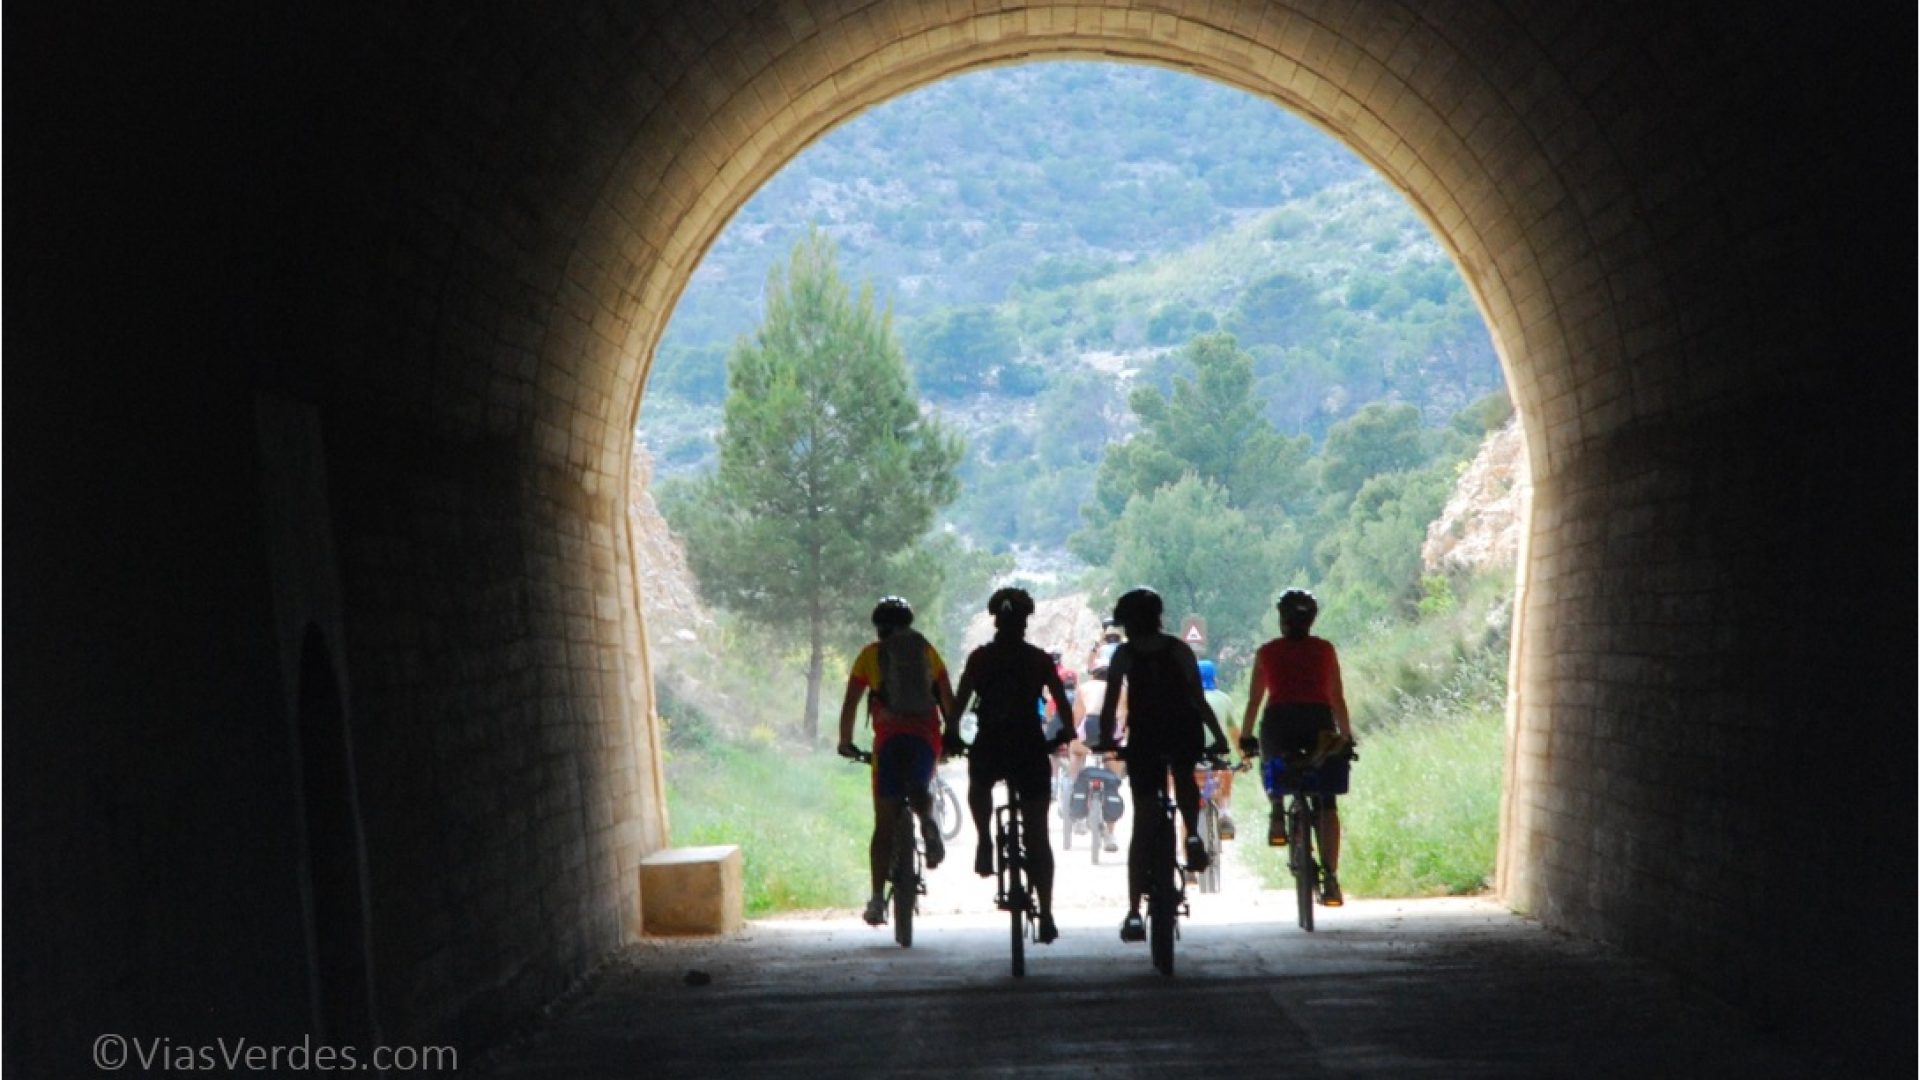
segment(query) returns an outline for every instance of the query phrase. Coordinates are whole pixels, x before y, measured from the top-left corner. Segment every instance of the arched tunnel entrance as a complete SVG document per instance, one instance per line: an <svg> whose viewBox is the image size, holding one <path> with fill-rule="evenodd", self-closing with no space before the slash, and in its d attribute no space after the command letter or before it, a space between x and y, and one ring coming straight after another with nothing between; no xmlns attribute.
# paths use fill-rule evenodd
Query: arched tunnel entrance
<svg viewBox="0 0 1920 1080"><path fill-rule="evenodd" d="M654 345L688 274L735 208L798 149L859 109L964 69L1040 56L1104 56L1197 72L1296 110L1350 145L1407 195L1457 258L1494 332L1527 434L1536 488L1516 630L1512 751L1501 855L1501 897L1552 926L1653 958L1766 1016L1844 1018L1904 1040L1910 978L1878 932L1910 902L1909 779L1896 754L1867 754L1823 800L1828 829L1792 797L1832 715L1877 743L1909 709L1906 533L1909 505L1866 478L1904 450L1911 421L1877 382L1908 363L1910 335L1886 323L1889 240L1872 208L1911 206L1865 166L1887 123L1885 28L1811 12L1738 22L1695 11L1530 3L1437 14L1402 3L874 3L671 6L589 5L457 18L408 9L171 23L147 13L100 26L76 11L32 15L36 53L15 64L62 105L14 129L27 161L14 248L39 257L8 322L14 401L65 404L9 425L9 576L8 1053L51 1061L114 1024L172 1024L163 1033L302 1030L307 977L248 959L302 954L285 745L242 719L276 712L274 574L261 524L251 402L265 392L312 402L321 417L366 836L372 960L383 1032L480 1045L635 934L638 860L666 842L637 577L623 510L629 441ZM1819 597L1783 630L1778 598L1789 586Z"/></svg>

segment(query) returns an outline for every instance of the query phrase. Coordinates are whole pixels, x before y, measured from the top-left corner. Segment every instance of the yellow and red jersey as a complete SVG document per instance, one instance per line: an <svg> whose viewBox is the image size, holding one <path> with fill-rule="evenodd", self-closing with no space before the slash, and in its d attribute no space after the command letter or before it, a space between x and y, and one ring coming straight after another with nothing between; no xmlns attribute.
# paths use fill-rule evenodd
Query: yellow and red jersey
<svg viewBox="0 0 1920 1080"><path fill-rule="evenodd" d="M866 692L868 709L876 736L876 747L881 739L894 734L915 734L937 745L941 734L941 718L937 708L924 714L903 716L896 714L885 705L876 694L882 687L883 678L879 656L878 641L868 643L855 658L849 677L849 681ZM948 677L943 659L929 641L926 646L928 675L937 684Z"/></svg>

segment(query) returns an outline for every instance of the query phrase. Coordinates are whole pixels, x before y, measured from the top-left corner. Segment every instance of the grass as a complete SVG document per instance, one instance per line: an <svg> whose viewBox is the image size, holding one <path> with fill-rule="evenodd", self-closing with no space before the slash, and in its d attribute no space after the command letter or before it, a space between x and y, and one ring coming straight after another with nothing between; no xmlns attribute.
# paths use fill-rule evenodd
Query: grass
<svg viewBox="0 0 1920 1080"><path fill-rule="evenodd" d="M1340 798L1343 837L1340 874L1343 887L1357 896L1392 897L1469 894L1489 888L1494 871L1505 742L1504 722L1510 582L1490 575L1462 584L1460 602L1410 623L1383 623L1341 640L1342 667L1362 756L1352 770L1350 792ZM1291 888L1284 851L1256 845L1244 848L1264 886ZM1261 840L1267 808L1258 783L1235 788L1236 816L1249 823L1242 834Z"/></svg>
<svg viewBox="0 0 1920 1080"><path fill-rule="evenodd" d="M1504 759L1504 721L1498 706L1452 711L1446 698L1426 698L1423 715L1415 709L1379 734L1361 736L1361 759L1352 768L1350 792L1340 797L1343 836L1340 873L1343 887L1357 896L1390 897L1471 894L1490 887L1497 845L1499 800ZM1256 845L1243 848L1265 887L1291 887L1284 851ZM1249 824L1241 834L1259 840L1265 817L1265 800L1256 783L1235 787L1236 816Z"/></svg>
<svg viewBox="0 0 1920 1080"><path fill-rule="evenodd" d="M856 906L865 899L867 882L866 847L873 819L867 769L856 768L828 752L784 748L764 741L709 740L699 747L670 750L667 762L669 823L676 846L737 844L742 848L745 910L750 917L788 910Z"/></svg>

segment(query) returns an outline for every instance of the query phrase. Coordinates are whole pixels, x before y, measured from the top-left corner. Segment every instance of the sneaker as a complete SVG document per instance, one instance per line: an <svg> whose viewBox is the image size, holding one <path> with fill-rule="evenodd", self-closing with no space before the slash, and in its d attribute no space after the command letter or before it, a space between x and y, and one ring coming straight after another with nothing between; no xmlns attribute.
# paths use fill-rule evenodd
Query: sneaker
<svg viewBox="0 0 1920 1080"><path fill-rule="evenodd" d="M1218 827L1219 838L1223 842L1235 840L1236 830L1233 818L1223 813L1219 818Z"/></svg>
<svg viewBox="0 0 1920 1080"><path fill-rule="evenodd" d="M976 851L975 868L976 874L982 877L994 877L993 852L990 842L983 840L977 846Z"/></svg>
<svg viewBox="0 0 1920 1080"><path fill-rule="evenodd" d="M1104 838L1103 850L1108 853L1117 852L1118 848L1117 842L1110 832Z"/></svg>
<svg viewBox="0 0 1920 1080"><path fill-rule="evenodd" d="M1049 944L1056 940L1059 935L1056 924L1050 914L1044 914L1040 917L1037 938L1039 944Z"/></svg>
<svg viewBox="0 0 1920 1080"><path fill-rule="evenodd" d="M1138 912L1130 912L1123 921L1120 931L1120 937L1123 942L1134 943L1144 941L1146 937L1145 927L1142 918Z"/></svg>
<svg viewBox="0 0 1920 1080"><path fill-rule="evenodd" d="M939 867L944 859L944 844L937 825L925 823L922 828L922 835L926 867L930 871Z"/></svg>
<svg viewBox="0 0 1920 1080"><path fill-rule="evenodd" d="M886 921L886 898L881 895L874 895L868 902L863 913L863 919L868 925L876 927L884 925Z"/></svg>
<svg viewBox="0 0 1920 1080"><path fill-rule="evenodd" d="M1195 873L1204 872L1210 865L1211 860L1203 841L1199 836L1189 835L1186 840L1186 849L1187 869Z"/></svg>
<svg viewBox="0 0 1920 1080"><path fill-rule="evenodd" d="M1321 905L1328 907L1339 907L1343 905L1343 897L1335 874L1329 871L1323 871L1321 885Z"/></svg>
<svg viewBox="0 0 1920 1080"><path fill-rule="evenodd" d="M1288 843L1288 830L1286 818L1284 812L1276 807L1269 815L1268 841L1269 847L1286 847Z"/></svg>

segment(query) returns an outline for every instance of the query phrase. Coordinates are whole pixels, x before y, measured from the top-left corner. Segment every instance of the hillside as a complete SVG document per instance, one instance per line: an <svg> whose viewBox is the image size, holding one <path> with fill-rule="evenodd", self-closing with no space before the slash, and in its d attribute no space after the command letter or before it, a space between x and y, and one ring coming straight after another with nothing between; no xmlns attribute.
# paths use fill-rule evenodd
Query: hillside
<svg viewBox="0 0 1920 1080"><path fill-rule="evenodd" d="M1130 387L1170 383L1181 347L1197 333L1228 330L1256 360L1256 392L1279 431L1322 439L1331 427L1373 400L1411 402L1433 428L1502 383L1491 343L1456 269L1405 200L1345 148L1287 111L1223 85L1155 68L1101 63L1042 63L970 73L882 104L833 130L788 165L742 208L690 280L659 348L639 426L663 477L688 476L711 467L730 344L757 326L767 273L811 224L839 242L841 277L856 287L868 282L895 313L894 327L929 406L968 440L961 495L942 520L975 545L1015 555L1026 573L1073 573L1065 541L1080 525L1104 447L1131 434Z"/></svg>

